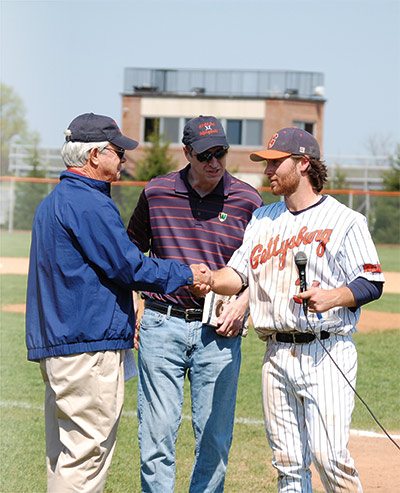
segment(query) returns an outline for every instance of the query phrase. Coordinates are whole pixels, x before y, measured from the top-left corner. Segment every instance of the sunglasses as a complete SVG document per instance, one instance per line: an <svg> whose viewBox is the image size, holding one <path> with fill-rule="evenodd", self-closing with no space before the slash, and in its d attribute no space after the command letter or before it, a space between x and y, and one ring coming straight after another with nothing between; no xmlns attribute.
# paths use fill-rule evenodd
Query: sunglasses
<svg viewBox="0 0 400 493"><path fill-rule="evenodd" d="M125 151L125 149L120 148L114 149L116 148L107 147L103 148L114 152L118 157L121 161L124 157Z"/></svg>
<svg viewBox="0 0 400 493"><path fill-rule="evenodd" d="M200 162L210 162L214 156L217 160L218 160L225 156L228 151L228 149L226 148L222 148L217 150L213 153L205 151L196 155L195 154L196 159Z"/></svg>

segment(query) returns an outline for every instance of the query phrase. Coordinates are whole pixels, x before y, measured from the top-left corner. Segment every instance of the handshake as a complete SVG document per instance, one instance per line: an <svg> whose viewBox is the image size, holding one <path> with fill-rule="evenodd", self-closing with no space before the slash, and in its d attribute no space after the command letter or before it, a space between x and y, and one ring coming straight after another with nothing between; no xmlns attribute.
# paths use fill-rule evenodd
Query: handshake
<svg viewBox="0 0 400 493"><path fill-rule="evenodd" d="M214 284L213 272L204 264L202 263L200 264L191 264L190 267L192 271L193 275L193 284L188 287L194 295L200 297L204 296L209 292L210 292Z"/></svg>

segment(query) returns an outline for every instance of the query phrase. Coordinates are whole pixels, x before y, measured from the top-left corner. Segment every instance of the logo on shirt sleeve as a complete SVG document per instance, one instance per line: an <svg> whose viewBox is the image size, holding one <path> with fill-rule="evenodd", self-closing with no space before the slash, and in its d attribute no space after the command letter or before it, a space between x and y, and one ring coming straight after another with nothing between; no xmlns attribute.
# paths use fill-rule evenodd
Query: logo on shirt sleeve
<svg viewBox="0 0 400 493"><path fill-rule="evenodd" d="M380 264L364 264L363 267L364 272L367 273L382 273L382 269Z"/></svg>

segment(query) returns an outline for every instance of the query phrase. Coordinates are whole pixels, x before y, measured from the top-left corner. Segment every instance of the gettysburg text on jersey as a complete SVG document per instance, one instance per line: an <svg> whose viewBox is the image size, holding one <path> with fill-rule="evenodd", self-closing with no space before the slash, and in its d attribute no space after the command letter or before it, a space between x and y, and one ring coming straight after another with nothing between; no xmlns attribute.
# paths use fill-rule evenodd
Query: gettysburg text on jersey
<svg viewBox="0 0 400 493"><path fill-rule="evenodd" d="M286 262L286 257L288 249L292 249L301 245L306 245L311 243L314 241L319 243L316 252L320 258L324 254L326 245L330 239L332 229L316 230L309 233L306 226L305 226L300 229L298 234L280 242L280 235L271 238L266 247L260 243L254 247L251 253L250 259L251 267L255 270L259 264L262 264L273 257L280 256L279 267L280 270L284 269Z"/></svg>

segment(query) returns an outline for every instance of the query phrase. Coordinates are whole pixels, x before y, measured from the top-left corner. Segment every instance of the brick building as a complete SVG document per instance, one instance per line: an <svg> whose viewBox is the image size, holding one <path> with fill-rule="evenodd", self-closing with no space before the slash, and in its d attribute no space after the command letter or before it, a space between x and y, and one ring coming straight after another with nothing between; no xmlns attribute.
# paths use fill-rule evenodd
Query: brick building
<svg viewBox="0 0 400 493"><path fill-rule="evenodd" d="M181 139L185 123L191 118L201 115L212 115L220 119L226 131L230 147L228 162L228 170L257 186L261 184L264 167L262 163L253 163L249 158L249 153L255 149L264 147L274 131L287 126L297 126L311 132L321 143L323 138L324 96L323 74L312 72L274 71L205 70L133 68L125 68L124 91L122 95L122 130L124 134L139 141L140 145L136 151L127 154L126 169L133 174L136 160L140 159L143 147L149 145L148 138L156 126L170 143L170 151L181 168L187 164L182 151Z"/></svg>

